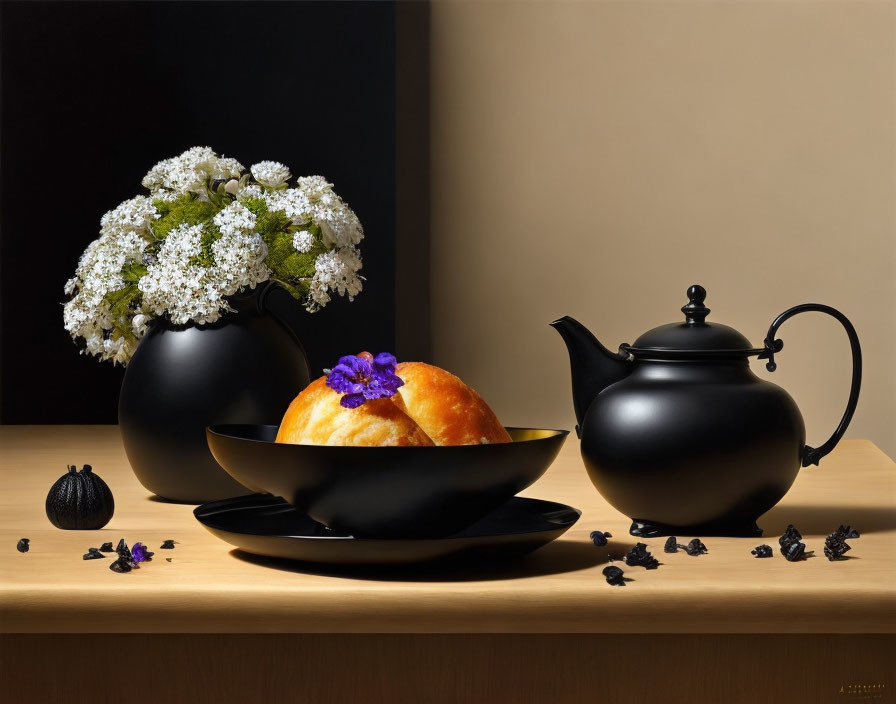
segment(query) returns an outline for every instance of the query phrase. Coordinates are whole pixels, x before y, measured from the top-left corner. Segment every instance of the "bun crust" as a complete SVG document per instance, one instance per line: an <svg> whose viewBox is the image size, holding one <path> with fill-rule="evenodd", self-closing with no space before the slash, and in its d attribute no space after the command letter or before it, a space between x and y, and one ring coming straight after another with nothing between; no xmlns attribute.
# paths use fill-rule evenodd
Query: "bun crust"
<svg viewBox="0 0 896 704"><path fill-rule="evenodd" d="M326 377L321 377L310 384L291 403L282 420L276 439L278 443L325 445L384 446L433 446L433 441L420 426L405 413L400 403L396 403L390 398L368 401L354 409L346 409L340 405L340 395L326 386Z"/></svg>
<svg viewBox="0 0 896 704"><path fill-rule="evenodd" d="M407 362L396 365L396 373L405 383L392 399L397 404L399 396L407 413L437 445L461 445L510 442L511 438L494 413L477 392L456 376L440 368L421 362Z"/></svg>

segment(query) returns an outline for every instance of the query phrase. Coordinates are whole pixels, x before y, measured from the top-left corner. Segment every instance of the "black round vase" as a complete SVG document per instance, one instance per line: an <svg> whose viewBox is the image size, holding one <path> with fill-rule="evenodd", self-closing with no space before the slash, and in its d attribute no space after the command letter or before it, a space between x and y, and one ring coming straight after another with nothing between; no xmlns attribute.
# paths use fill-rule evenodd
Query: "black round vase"
<svg viewBox="0 0 896 704"><path fill-rule="evenodd" d="M174 501L198 504L244 494L248 491L220 468L209 451L204 430L208 425L225 423L278 424L290 402L309 382L308 362L296 330L302 312L300 306L285 290L274 284L266 284L251 292L229 299L234 310L212 325L178 327L158 318L140 343L126 369L119 400L119 426L128 459L140 483L156 495Z"/></svg>

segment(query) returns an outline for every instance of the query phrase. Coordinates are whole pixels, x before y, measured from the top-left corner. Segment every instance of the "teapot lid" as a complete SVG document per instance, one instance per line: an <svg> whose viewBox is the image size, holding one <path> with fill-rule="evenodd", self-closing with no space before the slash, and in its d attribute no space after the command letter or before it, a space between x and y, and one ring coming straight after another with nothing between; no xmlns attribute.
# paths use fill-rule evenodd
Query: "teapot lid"
<svg viewBox="0 0 896 704"><path fill-rule="evenodd" d="M685 315L685 322L661 325L646 332L636 339L632 345L623 345L621 349L636 357L668 358L673 359L726 357L740 357L761 353L762 349L752 348L748 339L735 329L719 323L709 323L704 320L711 311L704 304L706 291L701 285L693 285L687 291L689 302L680 309Z"/></svg>

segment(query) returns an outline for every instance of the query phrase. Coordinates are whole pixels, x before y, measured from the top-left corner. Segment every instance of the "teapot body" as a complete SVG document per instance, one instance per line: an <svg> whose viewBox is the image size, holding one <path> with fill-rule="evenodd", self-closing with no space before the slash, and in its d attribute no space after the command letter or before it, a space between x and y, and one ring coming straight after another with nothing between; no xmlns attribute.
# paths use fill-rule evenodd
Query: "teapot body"
<svg viewBox="0 0 896 704"><path fill-rule="evenodd" d="M645 537L674 534L761 535L755 521L786 494L800 469L805 437L804 421L793 399L783 389L754 375L745 358L709 361L635 360L629 375L602 390L592 401L581 424L581 452L591 482L611 505L633 519L631 534Z"/></svg>
<svg viewBox="0 0 896 704"><path fill-rule="evenodd" d="M746 536L762 535L755 521L778 502L790 488L800 468L815 465L835 448L853 417L861 388L862 354L856 329L841 312L825 304L807 303L789 308L774 319L760 348L755 347L736 329L705 320L711 311L705 306L706 290L696 283L687 289L688 303L681 308L685 321L657 326L612 353L578 320L565 316L550 323L563 338L569 354L574 405L584 464L594 485L610 504L633 519L630 534L645 537L672 534ZM784 342L776 336L781 325L796 314L822 313L836 319L846 331L852 355L852 379L846 409L834 433L819 447L806 446L803 418L792 398L779 387L753 375L747 360L753 356L765 361L766 371L774 373Z"/></svg>

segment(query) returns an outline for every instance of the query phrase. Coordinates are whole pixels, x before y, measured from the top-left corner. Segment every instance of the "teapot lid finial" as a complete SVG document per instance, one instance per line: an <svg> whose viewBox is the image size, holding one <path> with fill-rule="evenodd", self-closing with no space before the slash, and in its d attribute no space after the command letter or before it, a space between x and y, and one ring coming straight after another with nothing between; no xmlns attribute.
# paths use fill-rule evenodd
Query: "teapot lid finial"
<svg viewBox="0 0 896 704"><path fill-rule="evenodd" d="M698 323L703 323L711 310L703 304L706 296L706 291L704 287L695 284L688 288L687 293L690 302L680 309L685 314L687 323L691 324Z"/></svg>
<svg viewBox="0 0 896 704"><path fill-rule="evenodd" d="M705 320L710 311L704 304L706 288L695 284L687 289L689 302L681 308L686 320L659 326L644 333L630 345L623 345L620 350L641 359L654 360L664 359L691 360L714 358L739 358L760 353L763 348L753 348L748 339L731 327L715 322L709 322Z"/></svg>

